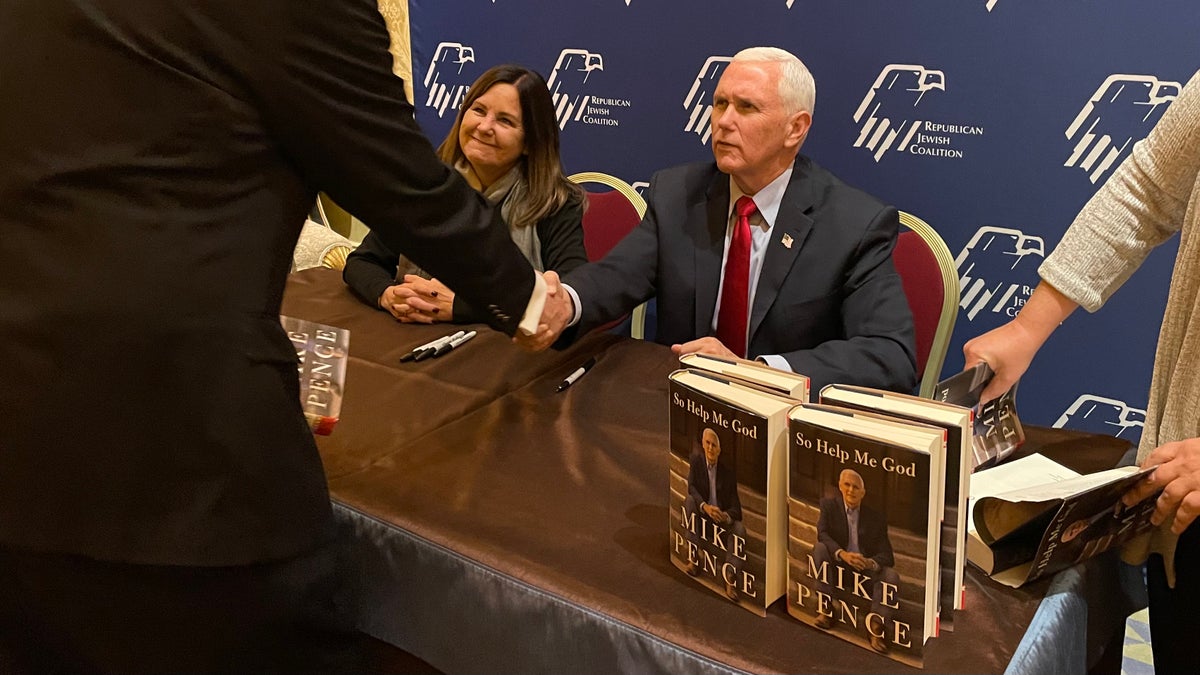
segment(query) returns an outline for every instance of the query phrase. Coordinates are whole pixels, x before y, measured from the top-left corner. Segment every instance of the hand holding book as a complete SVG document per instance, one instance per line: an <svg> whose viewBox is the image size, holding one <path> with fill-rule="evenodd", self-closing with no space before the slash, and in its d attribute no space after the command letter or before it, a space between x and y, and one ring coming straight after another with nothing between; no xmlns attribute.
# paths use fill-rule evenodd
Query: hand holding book
<svg viewBox="0 0 1200 675"><path fill-rule="evenodd" d="M1153 471L1121 498L1125 506L1133 506L1161 491L1150 522L1157 527L1168 520L1172 521L1171 531L1180 535L1200 513L1200 438L1191 438L1185 440L1166 444L1157 448L1148 455L1142 464L1143 468L1155 467Z"/></svg>
<svg viewBox="0 0 1200 675"><path fill-rule="evenodd" d="M972 563L1001 583L1016 587L1083 561L1130 540L1149 529L1152 502L1125 504L1122 498L1133 486L1143 482L1149 470L1126 467L1081 476L1039 455L1032 455L977 474L972 479L972 527L968 544L968 556Z"/></svg>
<svg viewBox="0 0 1200 675"><path fill-rule="evenodd" d="M1057 327L1079 306L1048 283L1042 281L1012 321L966 342L963 349L967 367L972 368L979 364L987 364L997 375L983 390L981 400L987 402L998 397L1013 387L1026 371L1037 352Z"/></svg>
<svg viewBox="0 0 1200 675"><path fill-rule="evenodd" d="M940 382L934 392L934 400L975 409L973 444L974 454L972 470L977 470L991 466L1003 461L1012 454L1024 443L1025 435L1016 412L1015 398L1018 382L1014 382L998 398L986 399L983 395L995 380L995 375L988 363L980 362L974 366Z"/></svg>

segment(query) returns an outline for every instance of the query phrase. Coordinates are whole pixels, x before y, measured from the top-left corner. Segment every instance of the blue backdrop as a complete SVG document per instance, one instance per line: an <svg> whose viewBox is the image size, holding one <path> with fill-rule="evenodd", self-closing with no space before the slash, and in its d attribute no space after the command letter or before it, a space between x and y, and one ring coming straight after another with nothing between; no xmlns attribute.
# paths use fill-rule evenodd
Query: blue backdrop
<svg viewBox="0 0 1200 675"><path fill-rule="evenodd" d="M958 264L963 287L960 312L944 375L962 369L962 343L1015 315L1037 282L1036 268L1089 197L1159 118L1200 63L1200 11L1191 0L442 0L410 0L417 119L436 144L448 132L465 87L491 65L516 61L544 74L558 108L566 171L605 171L637 186L662 167L709 158L707 115L711 91L730 56L749 45L785 47L805 61L818 83L814 125L802 151L847 181L926 220L943 236ZM1175 239L1155 252L1117 295L1095 316L1078 311L1045 346L1022 383L1018 398L1021 417L1031 423L1095 430L1136 440L1141 430L1153 354L1177 243Z"/></svg>

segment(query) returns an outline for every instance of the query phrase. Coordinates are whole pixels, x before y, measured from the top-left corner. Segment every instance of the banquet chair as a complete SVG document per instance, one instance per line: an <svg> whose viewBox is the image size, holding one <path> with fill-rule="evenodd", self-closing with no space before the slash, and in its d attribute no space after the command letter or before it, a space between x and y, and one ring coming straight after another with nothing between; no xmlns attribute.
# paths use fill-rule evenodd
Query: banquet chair
<svg viewBox="0 0 1200 675"><path fill-rule="evenodd" d="M331 227L320 199L318 199L309 217L304 224L293 253L292 272L315 267L324 267L337 270L344 269L348 255L355 247L354 242L334 231Z"/></svg>
<svg viewBox="0 0 1200 675"><path fill-rule="evenodd" d="M957 316L959 296L959 281L953 257L943 240L932 227L914 215L901 211L899 215L900 223L907 229L901 231L892 256L914 319L919 395L925 398L931 398L939 380Z"/></svg>
<svg viewBox="0 0 1200 675"><path fill-rule="evenodd" d="M646 211L646 201L627 183L610 175L594 172L584 172L570 175L568 180L583 185L587 192L588 206L583 219L585 246L589 261L598 260L608 253L620 240L637 226ZM642 302L631 314L630 335L637 339L644 339L647 304ZM598 184L610 189L599 191L588 190L586 184Z"/></svg>

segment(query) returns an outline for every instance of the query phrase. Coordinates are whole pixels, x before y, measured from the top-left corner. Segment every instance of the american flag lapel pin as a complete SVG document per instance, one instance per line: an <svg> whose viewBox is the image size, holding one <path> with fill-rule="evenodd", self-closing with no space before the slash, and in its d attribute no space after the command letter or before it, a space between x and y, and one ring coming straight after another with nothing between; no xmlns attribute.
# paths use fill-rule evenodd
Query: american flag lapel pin
<svg viewBox="0 0 1200 675"><path fill-rule="evenodd" d="M790 249L793 243L793 239L790 234L785 233L782 237L781 242L785 248Z"/></svg>

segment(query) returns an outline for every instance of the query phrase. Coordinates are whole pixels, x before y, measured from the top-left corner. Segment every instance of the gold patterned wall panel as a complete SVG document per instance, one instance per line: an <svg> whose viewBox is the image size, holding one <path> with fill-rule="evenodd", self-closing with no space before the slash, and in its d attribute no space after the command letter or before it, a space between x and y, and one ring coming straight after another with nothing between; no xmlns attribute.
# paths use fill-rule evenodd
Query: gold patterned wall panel
<svg viewBox="0 0 1200 675"><path fill-rule="evenodd" d="M408 0L379 0L379 9L385 20L390 36L390 50L393 56L394 72L405 80L405 86L410 102L414 97L412 78L413 69L412 64Z"/></svg>

